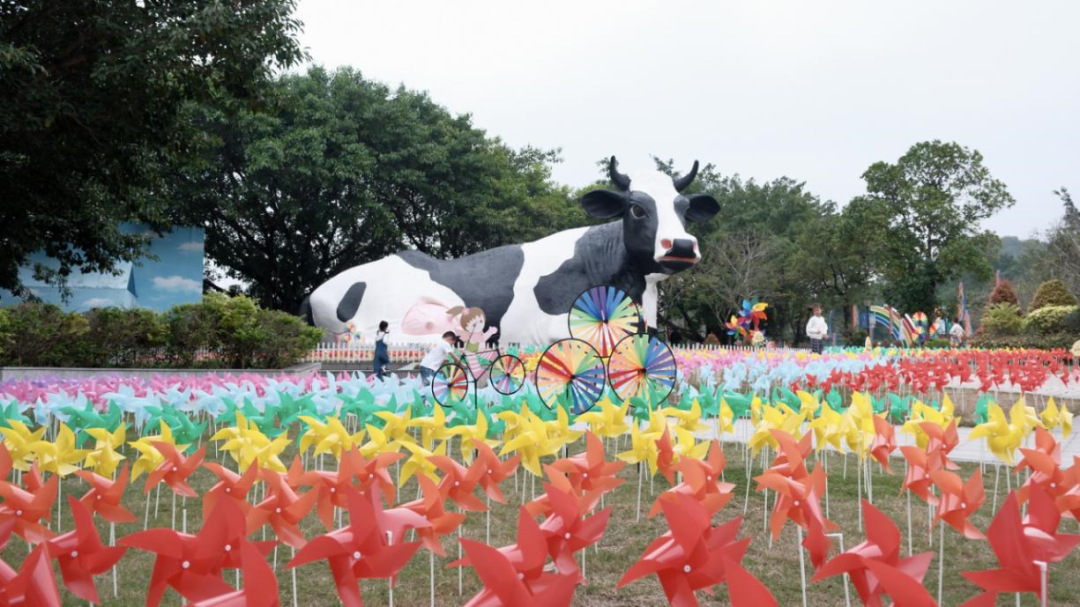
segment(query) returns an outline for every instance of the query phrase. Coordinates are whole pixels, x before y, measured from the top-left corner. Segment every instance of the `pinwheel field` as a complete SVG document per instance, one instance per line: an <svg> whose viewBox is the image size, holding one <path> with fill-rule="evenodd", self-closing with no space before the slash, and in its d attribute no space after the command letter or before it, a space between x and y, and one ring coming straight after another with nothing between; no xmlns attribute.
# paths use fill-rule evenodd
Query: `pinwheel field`
<svg viewBox="0 0 1080 607"><path fill-rule="evenodd" d="M666 401L654 403L650 394L619 402L613 392L576 417L561 403L548 409L531 390L514 399L483 388L474 400L432 406L414 377L379 381L358 374L271 378L260 376L13 381L0 384L3 406L0 524L8 604L192 604L269 605L390 604L390 578L395 605L655 605L666 597L673 604L800 605L805 584L807 605L846 605L842 570L853 576L845 594L855 604L890 596L897 605L932 605L941 593L940 605L991 604L996 593L1026 592L1021 604L1034 604L1042 578L1000 549L1037 528L1046 540L1030 547L1032 558L1048 563L1050 605L1079 605L1069 577L1080 569L1076 515L1080 512L1080 446L1072 432L1074 368L1048 353L963 352L932 355L838 352L822 357L791 351L777 353L677 351L690 371ZM1058 398L993 390L1035 380L1066 391ZM988 390L938 389L954 382L983 381ZM865 540L872 542L857 555L832 560ZM1014 570L1011 582L979 571ZM499 571L518 571L519 579L506 581Z"/></svg>

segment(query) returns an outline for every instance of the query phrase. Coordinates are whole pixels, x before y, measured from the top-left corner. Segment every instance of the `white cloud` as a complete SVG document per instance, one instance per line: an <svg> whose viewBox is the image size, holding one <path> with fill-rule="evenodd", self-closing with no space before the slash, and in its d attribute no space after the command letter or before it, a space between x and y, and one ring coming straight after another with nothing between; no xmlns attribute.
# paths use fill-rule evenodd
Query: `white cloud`
<svg viewBox="0 0 1080 607"><path fill-rule="evenodd" d="M83 302L82 307L88 309L94 308L107 307L115 305L113 301L106 298L91 298Z"/></svg>
<svg viewBox="0 0 1080 607"><path fill-rule="evenodd" d="M202 284L198 281L176 275L166 277L154 277L152 281L156 288L166 291L179 292L202 293Z"/></svg>
<svg viewBox="0 0 1080 607"><path fill-rule="evenodd" d="M204 249L204 245L202 242L194 241L190 241L180 244L176 249L182 253L201 253Z"/></svg>

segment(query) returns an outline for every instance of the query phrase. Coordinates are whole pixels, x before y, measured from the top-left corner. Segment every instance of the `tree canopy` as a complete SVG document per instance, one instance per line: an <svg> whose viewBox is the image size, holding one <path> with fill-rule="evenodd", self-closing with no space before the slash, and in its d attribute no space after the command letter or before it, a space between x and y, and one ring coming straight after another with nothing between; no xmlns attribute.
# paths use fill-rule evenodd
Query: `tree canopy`
<svg viewBox="0 0 1080 607"><path fill-rule="evenodd" d="M58 273L36 267L39 277L60 282L76 267L89 271L111 271L118 262L136 260L143 252L144 236L120 233L119 223L138 220L159 228L167 227L165 204L159 195L166 166L189 151L193 134L180 119L182 106L193 100L208 101L223 95L246 102L255 102L274 69L294 65L304 57L295 37L301 25L292 16L295 0L177 0L168 2L17 0L0 4L0 128L0 288L21 292L18 270L32 252L42 250L61 262Z"/></svg>

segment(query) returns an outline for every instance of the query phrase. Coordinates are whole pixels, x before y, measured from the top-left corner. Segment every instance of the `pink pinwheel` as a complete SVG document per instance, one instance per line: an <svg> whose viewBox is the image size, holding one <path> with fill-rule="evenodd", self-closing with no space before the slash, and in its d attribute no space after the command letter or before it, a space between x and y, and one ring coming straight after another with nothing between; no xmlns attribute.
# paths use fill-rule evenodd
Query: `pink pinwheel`
<svg viewBox="0 0 1080 607"><path fill-rule="evenodd" d="M64 582L69 591L84 600L95 603L100 602L92 576L105 573L116 564L126 551L126 547L104 547L100 540L90 512L74 497L68 497L76 529L49 540L45 544L50 557L58 560Z"/></svg>
<svg viewBox="0 0 1080 607"><path fill-rule="evenodd" d="M830 560L819 569L811 581L817 581L847 573L866 607L879 607L883 605L881 594L888 593L898 605L901 601L888 587L879 573L883 573L891 581L895 571L911 579L921 588L921 580L925 575L933 555L929 552L901 559L901 536L899 530L891 519L863 499L862 504L867 540ZM872 562L888 569L872 568ZM924 589L925 598L930 598Z"/></svg>
<svg viewBox="0 0 1080 607"><path fill-rule="evenodd" d="M220 500L198 534L192 535L169 529L157 528L135 533L119 540L120 545L157 554L147 593L146 607L158 607L168 586L190 601L203 601L234 591L222 578L222 569L243 565L240 547L246 537L244 515L231 500ZM263 553L268 553L276 542L260 542L256 544Z"/></svg>
<svg viewBox="0 0 1080 607"><path fill-rule="evenodd" d="M416 517L415 513L405 510L382 512L378 500L371 491L366 498L350 488L348 494L350 525L312 539L294 557L286 567L292 568L320 560L326 560L334 577L339 598L345 607L363 607L358 579L394 578L421 545L417 542L407 543L403 542L391 543L385 533L393 527L404 528L408 525L419 526L423 524L408 520L403 513ZM398 539L404 534L391 534Z"/></svg>
<svg viewBox="0 0 1080 607"><path fill-rule="evenodd" d="M246 534L250 535L266 524L270 525L279 539L284 543L294 548L300 548L308 542L299 529L298 525L308 514L314 506L318 494L315 490L298 496L288 484L281 473L270 470L264 470L263 475L269 490L269 496L261 502L249 509L246 518Z"/></svg>
<svg viewBox="0 0 1080 607"><path fill-rule="evenodd" d="M156 441L151 444L165 459L154 471L149 474L144 486L144 492L149 493L158 483L163 481L178 495L194 498L199 494L187 484L187 479L198 469L204 457L206 446L200 447L196 453L189 457L183 456L175 445L161 441Z"/></svg>
<svg viewBox="0 0 1080 607"><path fill-rule="evenodd" d="M258 548L250 542L242 540L240 549L243 577L245 584L243 589L235 590L207 599L191 603L186 607L280 607L277 578Z"/></svg>
<svg viewBox="0 0 1080 607"><path fill-rule="evenodd" d="M486 472L486 465L477 459L470 467L466 468L449 457L445 456L430 456L429 461L445 474L437 487L444 498L448 498L462 510L479 512L487 510L487 506L474 495L474 491L480 479Z"/></svg>
<svg viewBox="0 0 1080 607"><path fill-rule="evenodd" d="M476 461L482 462L486 473L480 477L479 482L487 495L491 500L501 504L506 504L507 500L501 491L499 485L515 473L520 461L520 453L504 461L500 460L491 447L481 441L474 441L474 445L477 451Z"/></svg>
<svg viewBox="0 0 1080 607"><path fill-rule="evenodd" d="M991 595L1003 592L1014 593L1035 593L1041 598L1041 572L1036 562L1049 564L1061 561L1080 543L1080 535L1057 534L1061 514L1051 498L1035 484L1030 489L1029 516L1022 520L1016 494L1010 494L990 525L987 536L1001 568L987 571L961 572L964 577Z"/></svg>
<svg viewBox="0 0 1080 607"><path fill-rule="evenodd" d="M212 472L220 480L203 494L202 501L203 517L205 521L220 499L227 499L233 502L246 514L252 506L247 502L247 494L258 479L259 468L257 459L242 475L227 469L219 464L211 462L205 463L204 467Z"/></svg>
<svg viewBox="0 0 1080 607"><path fill-rule="evenodd" d="M970 522L969 517L981 507L985 500L985 494L980 470L976 470L965 484L957 474L948 471L940 470L931 472L931 478L941 493L939 500L935 522L944 521L969 539L982 540L987 538Z"/></svg>
<svg viewBox="0 0 1080 607"><path fill-rule="evenodd" d="M660 500L673 499L672 495L676 493L689 495L704 505L712 515L718 512L732 499L735 485L721 480L721 475L726 465L726 459L718 442L713 440L707 458L703 461L692 458L682 458L676 466L683 476L683 482L660 494L649 512L650 518L660 512Z"/></svg>
<svg viewBox="0 0 1080 607"><path fill-rule="evenodd" d="M51 520L51 512L58 495L58 476L52 476L45 483L41 484L35 468L25 477L28 485L40 485L33 488L30 493L15 485L0 480L0 497L4 498L0 506L0 521L14 519L14 532L30 543L39 543L53 537L53 533L40 524L41 520Z"/></svg>
<svg viewBox="0 0 1080 607"><path fill-rule="evenodd" d="M0 607L61 607L61 601L59 591L52 566L44 545L39 545L31 551L17 573L0 560ZM6 534L10 534L9 528Z"/></svg>
<svg viewBox="0 0 1080 607"><path fill-rule="evenodd" d="M580 575L577 562L574 557L575 553L599 541L602 537L607 525L611 512L611 507L607 508L588 518L584 518L581 502L573 493L564 491L545 482L545 489L549 497L552 512L540 526L546 538L549 553L559 573Z"/></svg>
<svg viewBox="0 0 1080 607"><path fill-rule="evenodd" d="M603 442L589 430L586 434L586 451L571 457L560 459L553 463L551 467L565 474L572 485L580 492L598 497L602 494L610 492L623 483L625 479L618 479L617 474L625 467L625 462L609 462L605 460L605 456Z"/></svg>
<svg viewBox="0 0 1080 607"><path fill-rule="evenodd" d="M115 481L100 476L95 473L84 470L76 471L77 475L89 484L92 488L79 500L89 511L98 513L105 521L113 523L125 523L135 521L136 517L120 504L128 481L129 473L128 465L124 465Z"/></svg>
<svg viewBox="0 0 1080 607"><path fill-rule="evenodd" d="M677 494L675 500L660 502L670 529L650 544L640 559L626 571L615 588L620 588L647 575L656 574L663 588L670 605L677 607L698 607L695 591L709 588L726 580L725 560L740 563L750 543L749 538L736 541L738 529L742 521L741 517L715 527L711 527L710 516L705 507L689 496Z"/></svg>

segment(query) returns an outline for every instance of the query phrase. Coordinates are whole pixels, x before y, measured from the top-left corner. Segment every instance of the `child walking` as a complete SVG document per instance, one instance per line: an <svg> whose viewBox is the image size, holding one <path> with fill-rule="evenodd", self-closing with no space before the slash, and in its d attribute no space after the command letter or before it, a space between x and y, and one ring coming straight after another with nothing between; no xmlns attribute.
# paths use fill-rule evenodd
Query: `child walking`
<svg viewBox="0 0 1080 607"><path fill-rule="evenodd" d="M810 339L811 349L814 354L823 354L824 342L828 335L828 326L825 320L822 316L822 309L820 304L814 303L811 307L812 315L806 326L806 334Z"/></svg>

